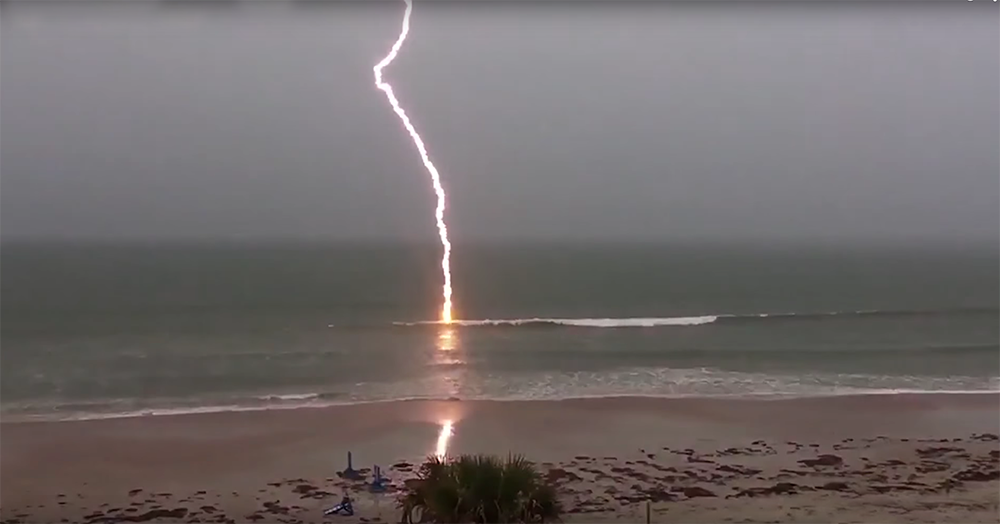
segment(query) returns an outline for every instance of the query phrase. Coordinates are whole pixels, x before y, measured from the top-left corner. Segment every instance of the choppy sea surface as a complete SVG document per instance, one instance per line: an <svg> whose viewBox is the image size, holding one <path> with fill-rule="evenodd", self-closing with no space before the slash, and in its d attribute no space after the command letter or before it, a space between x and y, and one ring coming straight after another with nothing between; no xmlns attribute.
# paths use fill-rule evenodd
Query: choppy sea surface
<svg viewBox="0 0 1000 524"><path fill-rule="evenodd" d="M456 245L453 258L457 323L435 323L440 303L439 249L432 245L55 245L3 243L0 298L0 407L5 418L118 416L124 414L271 408L415 398L536 399L629 395L670 396L795 396L938 391L1000 391L1000 258L995 249L781 248L605 244Z"/></svg>

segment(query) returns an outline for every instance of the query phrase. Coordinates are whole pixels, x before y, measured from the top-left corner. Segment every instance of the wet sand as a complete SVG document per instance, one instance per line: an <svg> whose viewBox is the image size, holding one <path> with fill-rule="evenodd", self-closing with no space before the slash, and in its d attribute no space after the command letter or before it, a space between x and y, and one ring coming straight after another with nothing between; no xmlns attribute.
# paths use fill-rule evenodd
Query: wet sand
<svg viewBox="0 0 1000 524"><path fill-rule="evenodd" d="M454 434L448 442L448 454L521 452L557 484L570 522L645 521L645 502L651 501L652 522L1000 522L1000 394L901 394L782 400L609 398L535 402L411 401L301 409L159 416L60 422L11 422L0 423L0 520L27 522L399 522L394 493L372 494L365 483L340 478L349 451L370 482L372 465L380 465L395 487L414 475L415 465L435 450L442 422L454 421ZM359 511L352 517L322 517L322 510L336 503L347 490Z"/></svg>

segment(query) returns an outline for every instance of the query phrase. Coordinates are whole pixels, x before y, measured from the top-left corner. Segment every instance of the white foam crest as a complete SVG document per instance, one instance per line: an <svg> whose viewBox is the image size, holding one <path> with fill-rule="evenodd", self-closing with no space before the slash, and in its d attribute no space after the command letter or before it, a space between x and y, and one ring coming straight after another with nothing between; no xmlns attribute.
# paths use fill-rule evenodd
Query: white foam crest
<svg viewBox="0 0 1000 524"><path fill-rule="evenodd" d="M711 323L717 321L719 316L709 315L708 316L686 317L646 318L603 318L581 319L553 319L554 323L573 326L596 327L641 327L668 326L672 325L679 326L699 325Z"/></svg>
<svg viewBox="0 0 1000 524"><path fill-rule="evenodd" d="M709 369L634 368L607 372L540 372L511 375L484 375L470 381L466 370L449 370L419 379L388 383L357 384L351 394L341 398L325 398L311 394L282 394L254 397L224 402L200 405L129 408L101 412L87 411L3 413L4 421L117 419L122 418L318 408L341 405L350 405L417 400L470 400L525 401L628 397L671 398L733 398L774 399L870 395L929 394L1000 394L1000 377L926 377L859 375L774 375ZM264 398L276 399L280 397L304 397L299 399L260 402Z"/></svg>
<svg viewBox="0 0 1000 524"><path fill-rule="evenodd" d="M307 400L320 398L320 393L301 393L299 394L272 394L255 397L259 400L268 401L284 401Z"/></svg>
<svg viewBox="0 0 1000 524"><path fill-rule="evenodd" d="M587 327L606 328L629 327L682 326L690 326L708 324L717 321L720 316L714 315L683 317L615 318L546 318L500 319L454 320L447 324L465 327L486 326L516 326L536 324L551 324L578 327ZM434 325L445 324L443 321L419 321L417 322L394 322L393 324L399 326Z"/></svg>

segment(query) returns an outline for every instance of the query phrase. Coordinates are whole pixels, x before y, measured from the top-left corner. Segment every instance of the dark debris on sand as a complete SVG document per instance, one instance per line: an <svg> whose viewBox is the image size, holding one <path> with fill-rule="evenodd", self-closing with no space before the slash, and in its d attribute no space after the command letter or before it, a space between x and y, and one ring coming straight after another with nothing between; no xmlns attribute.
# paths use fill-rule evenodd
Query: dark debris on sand
<svg viewBox="0 0 1000 524"><path fill-rule="evenodd" d="M777 446L758 440L745 447L730 447L706 454L690 449L676 450L664 447L659 454L640 450L640 459L630 460L609 456L597 458L582 454L567 462L544 462L539 466L546 481L556 487L568 514L615 512L626 506L649 502L682 504L698 499L776 497L790 497L806 492L822 491L834 496L854 497L902 492L943 493L966 489L969 484L1000 481L1000 448L983 452L954 445L963 439L917 440L911 456L872 458L846 452L892 442L887 436L870 439L845 439L830 446L844 455L822 453L818 445L788 441L782 453L809 454L797 461L799 468L764 471L762 463L749 465L755 458L777 454ZM222 508L205 502L220 495L200 490L182 499L167 493L150 493L141 488L130 489L120 508L104 504L84 516L63 521L84 523L173 521L226 523L245 522L300 522L303 515L321 511L322 504L282 505L287 497L274 498L277 489L300 500L323 500L345 490L356 493L367 490L371 471L364 468L351 478L340 476L317 480L288 479L272 482L255 494L260 505L252 512L232 519ZM418 465L407 461L395 461L389 468L396 485L412 486ZM32 521L30 511L15 513L0 524L24 524ZM969 441L996 442L999 438L991 433L970 436ZM62 493L55 499L62 506L73 496ZM188 507L177 507L168 501L187 503Z"/></svg>

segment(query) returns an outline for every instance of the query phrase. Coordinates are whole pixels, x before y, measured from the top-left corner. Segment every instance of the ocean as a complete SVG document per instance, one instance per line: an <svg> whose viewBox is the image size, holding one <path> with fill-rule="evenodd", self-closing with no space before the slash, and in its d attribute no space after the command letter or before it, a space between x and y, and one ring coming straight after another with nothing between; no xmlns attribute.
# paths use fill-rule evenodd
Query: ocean
<svg viewBox="0 0 1000 524"><path fill-rule="evenodd" d="M36 244L5 242L0 249L0 280L0 409L5 418L70 418L217 410L257 409L418 398L501 399L554 399L597 396L796 396L923 391L995 391L1000 389L1000 257L996 250L956 249L708 246L593 243L456 245L453 254L455 313L460 322L447 326L434 323L441 304L438 246L375 244Z"/></svg>

